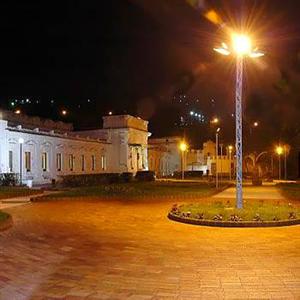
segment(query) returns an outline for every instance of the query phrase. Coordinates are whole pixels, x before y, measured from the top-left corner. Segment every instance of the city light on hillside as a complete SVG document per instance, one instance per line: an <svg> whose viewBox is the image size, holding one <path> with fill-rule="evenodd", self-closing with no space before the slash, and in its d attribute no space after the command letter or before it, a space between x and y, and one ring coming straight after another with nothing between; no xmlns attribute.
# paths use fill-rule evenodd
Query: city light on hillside
<svg viewBox="0 0 300 300"><path fill-rule="evenodd" d="M258 127L259 123L257 121L253 123L254 128L255 127Z"/></svg>
<svg viewBox="0 0 300 300"><path fill-rule="evenodd" d="M62 110L61 113L63 116L67 115L67 111L66 110Z"/></svg>
<svg viewBox="0 0 300 300"><path fill-rule="evenodd" d="M211 123L216 124L220 123L219 122L219 118L216 117L212 119Z"/></svg>
<svg viewBox="0 0 300 300"><path fill-rule="evenodd" d="M15 110L15 114L21 114L21 110L20 109L16 109L18 110Z"/></svg>

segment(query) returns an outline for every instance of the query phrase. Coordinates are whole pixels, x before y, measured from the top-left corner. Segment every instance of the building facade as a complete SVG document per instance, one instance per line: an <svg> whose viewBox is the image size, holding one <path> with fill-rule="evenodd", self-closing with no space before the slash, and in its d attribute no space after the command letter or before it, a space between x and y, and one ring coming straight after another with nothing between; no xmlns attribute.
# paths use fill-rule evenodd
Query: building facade
<svg viewBox="0 0 300 300"><path fill-rule="evenodd" d="M223 155L216 156L216 147L214 142L210 141L205 142L202 149L189 149L183 153L180 151L179 146L182 140L182 137L166 137L164 138L149 139L148 145L149 169L155 171L158 177L171 176L176 172L180 172L182 168L186 171L202 171L204 175L216 175L216 168L218 173L228 177L233 170L233 160L228 151Z"/></svg>
<svg viewBox="0 0 300 300"><path fill-rule="evenodd" d="M59 180L60 176L74 174L112 173L135 172L148 169L147 157L148 131L148 122L130 115L108 116L103 117L104 125L102 129L90 131L73 131L72 125L33 117L18 115L5 111L0 111L0 173L18 173L24 184L45 184L55 180Z"/></svg>
<svg viewBox="0 0 300 300"><path fill-rule="evenodd" d="M170 176L175 172L181 170L181 154L178 147L182 139L181 137L175 137L169 137L161 138L149 139L148 143L149 169L155 172L158 177Z"/></svg>

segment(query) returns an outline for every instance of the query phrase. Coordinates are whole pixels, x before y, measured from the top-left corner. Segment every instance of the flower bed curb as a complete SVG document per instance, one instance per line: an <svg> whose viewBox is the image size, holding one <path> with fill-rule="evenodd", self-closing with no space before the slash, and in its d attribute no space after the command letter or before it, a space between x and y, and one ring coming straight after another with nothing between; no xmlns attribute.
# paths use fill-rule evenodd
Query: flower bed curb
<svg viewBox="0 0 300 300"><path fill-rule="evenodd" d="M46 196L39 196L37 197L32 197L30 198L30 202L44 202L49 201L49 197L48 200Z"/></svg>
<svg viewBox="0 0 300 300"><path fill-rule="evenodd" d="M0 221L0 232L10 228L11 226L12 228L13 222L12 218L9 214L8 218L2 221Z"/></svg>
<svg viewBox="0 0 300 300"><path fill-rule="evenodd" d="M167 217L171 220L183 223L194 225L206 226L219 227L238 227L242 228L251 227L274 227L287 226L296 225L300 224L300 219L287 220L275 221L264 221L260 222L252 221L240 221L236 222L230 221L223 221L203 220L191 218L187 218L181 217L170 212Z"/></svg>

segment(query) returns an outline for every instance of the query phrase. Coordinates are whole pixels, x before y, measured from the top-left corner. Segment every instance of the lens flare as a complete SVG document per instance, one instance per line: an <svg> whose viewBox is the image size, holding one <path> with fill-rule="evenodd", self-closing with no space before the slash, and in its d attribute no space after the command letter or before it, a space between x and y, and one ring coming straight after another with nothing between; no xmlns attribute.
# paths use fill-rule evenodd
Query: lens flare
<svg viewBox="0 0 300 300"><path fill-rule="evenodd" d="M208 20L214 24L219 25L223 24L223 22L221 18L217 12L213 10L209 10L209 11L204 14L204 15Z"/></svg>

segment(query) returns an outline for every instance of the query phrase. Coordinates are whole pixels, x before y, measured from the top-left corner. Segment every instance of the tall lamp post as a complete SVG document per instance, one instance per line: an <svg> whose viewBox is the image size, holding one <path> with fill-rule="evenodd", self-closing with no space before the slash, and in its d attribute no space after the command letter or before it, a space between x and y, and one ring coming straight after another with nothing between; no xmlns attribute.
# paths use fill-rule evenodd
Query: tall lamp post
<svg viewBox="0 0 300 300"><path fill-rule="evenodd" d="M218 157L219 141L219 136L220 128L217 128L216 133L216 188L217 190L219 186L218 173Z"/></svg>
<svg viewBox="0 0 300 300"><path fill-rule="evenodd" d="M182 141L179 146L181 153L181 177L183 181L184 178L184 155L187 149L187 144L183 141Z"/></svg>
<svg viewBox="0 0 300 300"><path fill-rule="evenodd" d="M221 142L220 147L220 180L221 184L223 180L223 174L222 176L223 172L223 145Z"/></svg>
<svg viewBox="0 0 300 300"><path fill-rule="evenodd" d="M249 56L247 57L256 58L264 55L263 53L255 51L257 49L252 50L252 47L250 38L243 34L235 34L235 33L231 35L232 41L232 49L230 50L226 43L222 43L222 47L218 48L214 48L215 51L223 55L230 55L233 50L236 55L236 82L235 105L236 127L236 194L237 208L243 208L243 202L242 179L242 94L243 72L243 65L244 57Z"/></svg>
<svg viewBox="0 0 300 300"><path fill-rule="evenodd" d="M279 145L280 146L277 146L275 150L278 155L278 173L279 177L278 175L279 180L281 180L281 156L283 153L283 147Z"/></svg>
<svg viewBox="0 0 300 300"><path fill-rule="evenodd" d="M283 148L284 148L284 179L287 180L287 155L289 155L290 149L290 145L286 144L285 144Z"/></svg>
<svg viewBox="0 0 300 300"><path fill-rule="evenodd" d="M24 140L23 138L19 138L20 151L19 152L20 168L19 173L20 171L20 185L22 185L22 181L23 165L22 159L23 157L23 146Z"/></svg>
<svg viewBox="0 0 300 300"><path fill-rule="evenodd" d="M228 146L229 154L229 178L231 182L232 176L231 168L232 154L233 146L231 145Z"/></svg>

